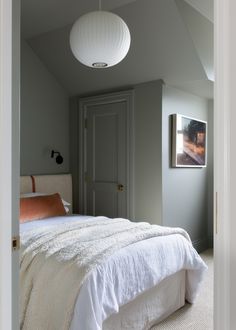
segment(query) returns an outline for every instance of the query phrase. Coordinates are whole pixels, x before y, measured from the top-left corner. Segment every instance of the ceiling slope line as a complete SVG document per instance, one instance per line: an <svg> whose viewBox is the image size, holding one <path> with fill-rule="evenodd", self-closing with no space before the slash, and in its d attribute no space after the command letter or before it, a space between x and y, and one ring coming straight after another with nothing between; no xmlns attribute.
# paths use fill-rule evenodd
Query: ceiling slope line
<svg viewBox="0 0 236 330"><path fill-rule="evenodd" d="M206 18L212 23L214 23L214 0L183 0L191 6Z"/></svg>
<svg viewBox="0 0 236 330"><path fill-rule="evenodd" d="M192 6L187 3L180 0L175 0L176 5L180 15L191 39L196 52L204 70L207 79L214 82L214 65L213 61L214 55L213 45L214 35L214 30L213 23L206 19L202 14L195 10Z"/></svg>

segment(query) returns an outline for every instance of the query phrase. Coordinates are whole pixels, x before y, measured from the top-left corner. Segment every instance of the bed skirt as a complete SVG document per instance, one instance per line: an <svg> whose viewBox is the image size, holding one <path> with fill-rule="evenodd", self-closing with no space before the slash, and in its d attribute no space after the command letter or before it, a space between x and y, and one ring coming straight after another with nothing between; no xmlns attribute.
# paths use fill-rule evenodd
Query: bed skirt
<svg viewBox="0 0 236 330"><path fill-rule="evenodd" d="M174 312L180 308L185 304L185 281L186 271L182 270L165 279L155 287L140 295L133 301L121 307L119 313L111 315L103 324L103 330L148 330L153 326L157 324Z"/></svg>

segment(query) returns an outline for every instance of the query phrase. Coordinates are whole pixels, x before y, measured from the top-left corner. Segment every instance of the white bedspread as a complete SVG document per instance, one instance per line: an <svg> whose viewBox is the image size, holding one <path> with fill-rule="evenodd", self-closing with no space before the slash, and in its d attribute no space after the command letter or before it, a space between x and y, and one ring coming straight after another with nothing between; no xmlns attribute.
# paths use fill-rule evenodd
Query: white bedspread
<svg viewBox="0 0 236 330"><path fill-rule="evenodd" d="M133 224L127 220L119 219L112 220L102 217L95 218L79 216L44 220L21 225L21 239L23 248L21 263L21 328L25 330L32 329L33 324L39 330L59 330L63 329L78 330L97 330L102 329L102 322L113 313L118 312L120 306L135 298L139 294L157 284L166 277L182 269L188 269L187 278L186 297L189 302L193 302L196 296L197 290L206 266L193 248L186 232L181 229L152 226L145 223Z"/></svg>

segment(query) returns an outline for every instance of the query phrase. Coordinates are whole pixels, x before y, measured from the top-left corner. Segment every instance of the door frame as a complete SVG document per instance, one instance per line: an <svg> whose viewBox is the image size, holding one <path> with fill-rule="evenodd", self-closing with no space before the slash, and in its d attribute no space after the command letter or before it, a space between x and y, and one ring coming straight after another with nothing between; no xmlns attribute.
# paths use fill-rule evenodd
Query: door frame
<svg viewBox="0 0 236 330"><path fill-rule="evenodd" d="M134 191L134 159L135 155L134 132L134 90L128 90L126 91L116 92L83 98L79 99L79 125L78 123L79 131L79 198L80 212L84 213L85 209L86 197L85 170L86 166L86 157L85 153L86 137L86 114L88 106L99 105L104 104L126 102L127 106L126 118L127 128L126 132L127 136L127 152L126 156L127 162L126 166L127 170L127 218L134 220L135 218Z"/></svg>
<svg viewBox="0 0 236 330"><path fill-rule="evenodd" d="M18 238L19 232L18 207L19 185L20 158L19 153L20 94L20 1L12 0L0 0L0 184L0 285L0 329L13 330L19 329L18 305L19 279L18 251L13 251L12 246L12 237Z"/></svg>
<svg viewBox="0 0 236 330"><path fill-rule="evenodd" d="M236 152L233 142L236 138L236 129L230 131L231 126L236 124L236 118L233 112L236 107L234 95L236 90L235 81L236 70L235 66L236 62L234 37L231 31L235 31L236 25L234 17L236 13L235 0L215 0L215 54L216 58L215 65L216 70L215 107L216 120L215 127L215 161L220 163L215 168L215 192L218 192L218 202L215 201L215 209L218 209L218 222L215 212L215 289L214 330L234 330L236 314L233 310L233 301L236 297L235 269L236 241L233 236L236 232L235 223L236 214L235 203L232 198L236 186L235 169L229 165L235 165ZM18 318L12 304L12 291L15 286L12 282L12 266L18 268L18 263L11 249L12 228L18 223L17 219L16 194L19 169L18 159L19 155L19 142L16 138L17 132L12 136L13 115L16 131L19 124L19 115L13 106L13 95L12 90L14 86L19 88L19 81L18 77L20 55L18 51L12 57L12 28L15 23L12 17L12 12L17 24L20 18L19 0L0 0L0 61L1 65L0 78L0 140L5 142L0 144L0 178L1 182L0 189L0 265L1 269L0 276L0 329L15 330L19 329L18 324L13 322ZM14 29L13 36L17 46L20 42L19 30ZM220 146L225 147L224 158L220 155ZM221 139L217 138L219 126L222 133ZM18 291L14 292L16 302L18 295ZM14 65L18 68L15 73L12 69Z"/></svg>
<svg viewBox="0 0 236 330"><path fill-rule="evenodd" d="M214 91L215 110L214 139L215 148L214 165L214 190L215 194L214 203L214 252L215 256L214 269L214 330L235 330L236 316L234 309L236 294L236 285L235 281L236 275L236 246L235 241L236 227L235 223L236 213L235 202L234 198L236 191L236 179L235 175L236 161L236 152L235 148L236 134L235 126L236 122L235 110L236 106L235 92L236 88L235 80L236 72L236 49L235 38L233 34L236 28L235 16L236 14L236 5L235 0L215 0L215 22L214 35L215 47L214 51L215 61L215 71L216 79Z"/></svg>

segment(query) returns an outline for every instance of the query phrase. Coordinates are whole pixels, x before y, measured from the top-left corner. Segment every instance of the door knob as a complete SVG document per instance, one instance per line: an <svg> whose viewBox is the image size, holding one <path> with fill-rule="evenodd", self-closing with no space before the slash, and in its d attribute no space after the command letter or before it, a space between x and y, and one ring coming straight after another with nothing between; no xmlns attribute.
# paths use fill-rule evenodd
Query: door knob
<svg viewBox="0 0 236 330"><path fill-rule="evenodd" d="M122 184L118 184L117 187L118 192L123 192L124 190L124 186Z"/></svg>

